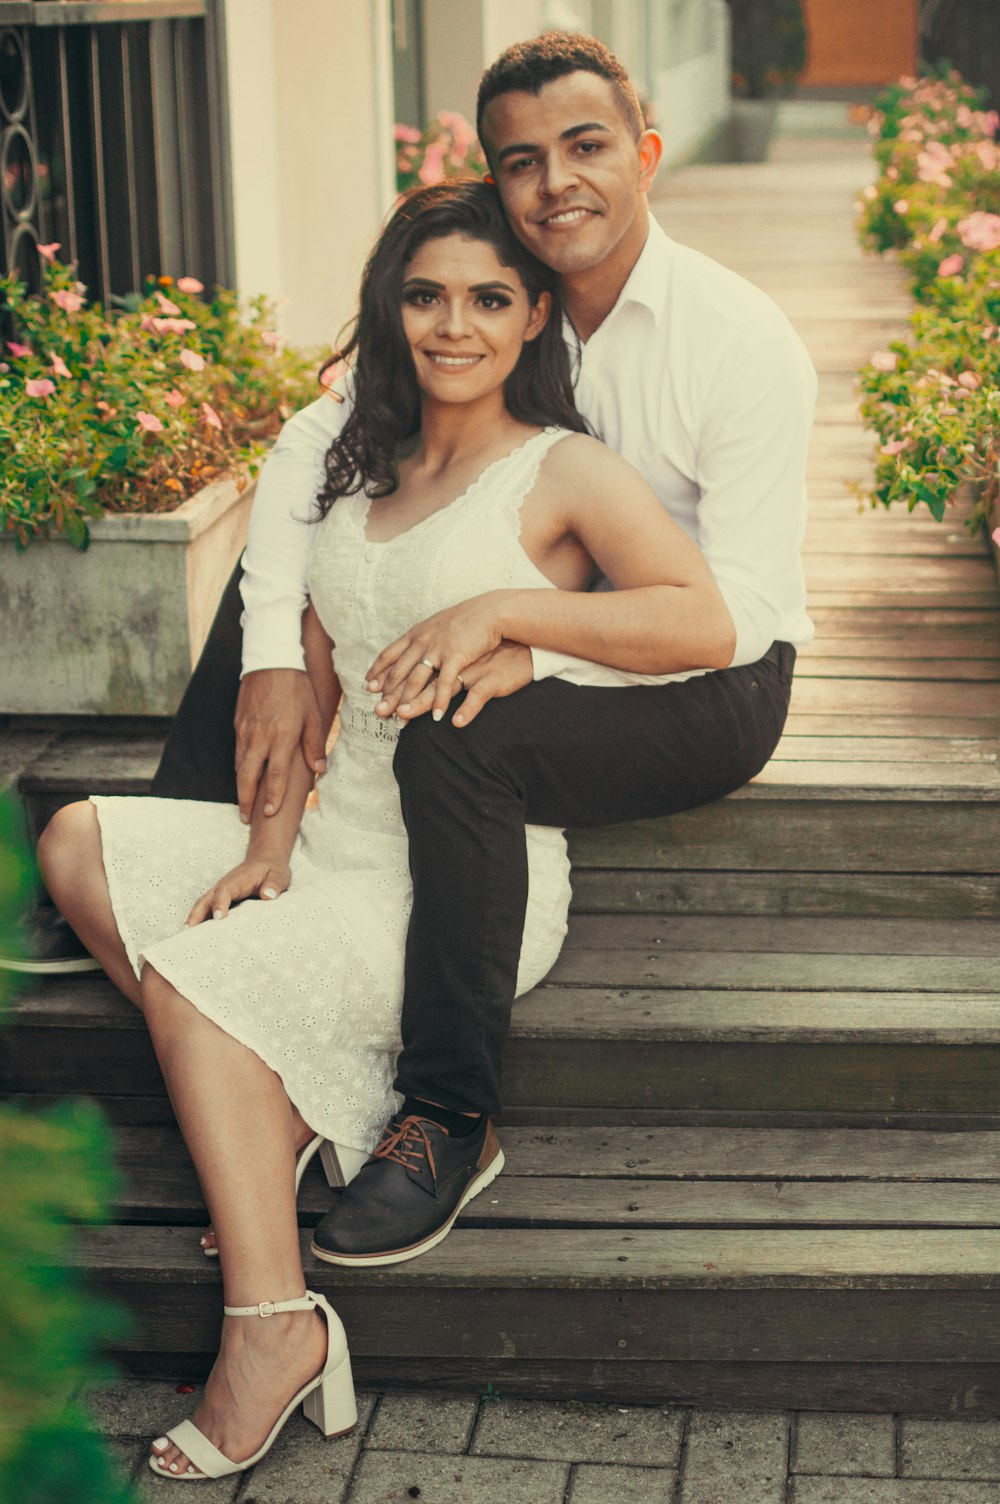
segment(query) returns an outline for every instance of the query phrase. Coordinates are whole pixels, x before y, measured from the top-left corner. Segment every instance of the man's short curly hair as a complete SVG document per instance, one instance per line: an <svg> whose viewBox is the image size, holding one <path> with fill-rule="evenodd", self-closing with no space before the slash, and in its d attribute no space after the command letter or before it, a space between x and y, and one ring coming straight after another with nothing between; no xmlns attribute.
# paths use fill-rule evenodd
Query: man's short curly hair
<svg viewBox="0 0 1000 1504"><path fill-rule="evenodd" d="M486 107L496 96L515 91L527 92L537 96L544 85L573 72L585 71L607 79L611 85L622 116L636 140L644 128L642 110L634 87L621 61L597 38L581 34L551 30L530 40L512 45L484 72L480 81L477 99L477 132L483 142L483 115Z"/></svg>

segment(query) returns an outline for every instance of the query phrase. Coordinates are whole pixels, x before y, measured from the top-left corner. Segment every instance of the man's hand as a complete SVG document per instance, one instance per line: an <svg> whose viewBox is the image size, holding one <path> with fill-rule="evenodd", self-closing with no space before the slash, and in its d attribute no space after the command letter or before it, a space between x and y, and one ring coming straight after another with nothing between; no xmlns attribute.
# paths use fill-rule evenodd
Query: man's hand
<svg viewBox="0 0 1000 1504"><path fill-rule="evenodd" d="M465 700L454 715L452 724L460 728L473 720L489 700L509 696L533 681L533 668L530 650L524 645L504 640L498 647L466 667L461 676L466 690ZM412 720L435 707L438 694L438 681L433 679L420 694L399 706L397 716L404 721Z"/></svg>
<svg viewBox="0 0 1000 1504"><path fill-rule="evenodd" d="M185 921L190 927L210 918L218 920L227 916L233 904L252 897L259 897L264 900L273 900L288 888L290 881L290 870L287 861L264 857L253 859L249 857L222 878L207 892L198 899Z"/></svg>
<svg viewBox="0 0 1000 1504"><path fill-rule="evenodd" d="M275 815L284 799L291 760L300 745L307 765L318 775L326 770L325 749L320 713L311 683L303 670L276 669L251 672L242 679L235 718L237 790L241 819L248 824L263 774L264 815Z"/></svg>
<svg viewBox="0 0 1000 1504"><path fill-rule="evenodd" d="M381 694L375 713L387 719L403 704L413 705L428 687L432 692L429 706L435 719L441 719L452 698L468 681L466 669L500 646L501 632L498 622L498 605L503 592L497 591L478 596L435 614L383 649L365 676L370 691Z"/></svg>

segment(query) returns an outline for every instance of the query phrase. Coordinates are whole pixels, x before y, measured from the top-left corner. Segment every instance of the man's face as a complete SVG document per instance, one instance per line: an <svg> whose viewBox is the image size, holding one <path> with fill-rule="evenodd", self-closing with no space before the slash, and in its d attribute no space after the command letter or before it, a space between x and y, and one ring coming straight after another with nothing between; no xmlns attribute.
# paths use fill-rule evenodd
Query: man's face
<svg viewBox="0 0 1000 1504"><path fill-rule="evenodd" d="M544 84L538 96L519 91L499 95L486 106L483 119L484 141L512 229L531 251L560 274L570 276L597 267L616 251L635 259L646 234L644 218L637 213L641 195L651 183L659 157L658 137L646 132L637 144L623 116L610 81L582 70Z"/></svg>

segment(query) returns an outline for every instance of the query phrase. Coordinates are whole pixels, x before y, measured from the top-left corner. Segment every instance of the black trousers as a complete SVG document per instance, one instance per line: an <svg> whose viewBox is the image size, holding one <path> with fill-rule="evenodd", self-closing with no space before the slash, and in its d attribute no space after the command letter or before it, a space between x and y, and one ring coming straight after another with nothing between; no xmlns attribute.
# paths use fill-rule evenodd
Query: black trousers
<svg viewBox="0 0 1000 1504"><path fill-rule="evenodd" d="M501 1060L508 1032L527 898L526 824L583 827L668 815L717 799L746 783L767 763L781 734L788 708L796 650L779 642L759 662L661 686L590 689L551 679L531 685L508 699L490 702L469 726L456 731L448 715L436 725L427 715L408 725L399 738L394 764L409 840L414 905L408 932L398 1091L462 1111L499 1112Z"/></svg>
<svg viewBox="0 0 1000 1504"><path fill-rule="evenodd" d="M661 686L602 689L545 680L489 705L464 729L423 717L403 728L393 760L409 839L415 902L408 932L398 1091L462 1111L499 1112L502 1055L508 1031L528 895L524 825L591 826L662 816L712 801L745 784L765 765L778 742L787 713L796 651L779 642L758 663ZM236 803L233 720L241 665L239 568L226 588L210 634L171 730L151 792L164 796Z"/></svg>

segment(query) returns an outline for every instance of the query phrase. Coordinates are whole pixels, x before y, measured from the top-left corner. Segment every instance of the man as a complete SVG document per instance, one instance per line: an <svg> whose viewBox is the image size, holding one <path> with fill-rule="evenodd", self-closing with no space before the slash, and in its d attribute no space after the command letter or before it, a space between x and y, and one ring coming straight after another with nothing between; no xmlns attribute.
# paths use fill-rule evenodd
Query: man
<svg viewBox="0 0 1000 1504"><path fill-rule="evenodd" d="M785 721L796 648L811 639L799 553L805 523L804 468L816 383L808 357L786 320L762 293L707 259L668 240L648 212L647 197L660 157L660 138L643 128L635 93L619 61L591 37L551 33L507 50L480 81L477 124L498 190L518 237L561 275L577 372L576 402L596 433L637 467L678 522L701 543L734 623L732 665L720 670L617 689L587 687L588 665L514 643L470 640L475 601L461 605L388 647L376 664L377 713L411 721L399 741L395 767L410 843L415 903L409 928L397 1088L405 1098L373 1157L314 1232L313 1252L334 1264L382 1264L413 1257L443 1239L461 1207L490 1181L503 1160L490 1122L500 1108L500 1063L509 1023L526 899L525 823L585 826L663 815L716 799L745 783L768 761ZM261 783L266 809L280 805L289 761L298 748L319 772L324 758L298 640L312 530L306 523L328 445L344 421L344 409L326 397L288 422L260 481L246 557L244 673L236 719L239 802L246 816ZM154 792L227 799L208 765L190 759L214 741L203 720L225 679L207 654L176 724ZM583 639L592 643L600 598L576 595L565 600ZM696 669L680 607L674 627L677 671ZM441 719L442 683L458 672L464 688Z"/></svg>

